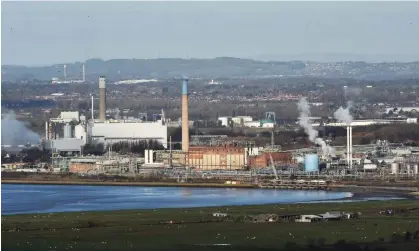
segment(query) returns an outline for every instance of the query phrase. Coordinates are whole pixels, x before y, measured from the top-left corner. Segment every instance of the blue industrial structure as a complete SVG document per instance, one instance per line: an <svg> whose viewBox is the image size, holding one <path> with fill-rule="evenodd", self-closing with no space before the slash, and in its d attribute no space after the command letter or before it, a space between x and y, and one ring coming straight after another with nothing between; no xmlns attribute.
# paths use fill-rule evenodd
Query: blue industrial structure
<svg viewBox="0 0 419 251"><path fill-rule="evenodd" d="M182 88L182 95L188 95L188 79L185 78L183 81Z"/></svg>
<svg viewBox="0 0 419 251"><path fill-rule="evenodd" d="M308 154L306 155L305 156L305 166L304 171L309 172L315 172L319 171L319 159L317 154Z"/></svg>

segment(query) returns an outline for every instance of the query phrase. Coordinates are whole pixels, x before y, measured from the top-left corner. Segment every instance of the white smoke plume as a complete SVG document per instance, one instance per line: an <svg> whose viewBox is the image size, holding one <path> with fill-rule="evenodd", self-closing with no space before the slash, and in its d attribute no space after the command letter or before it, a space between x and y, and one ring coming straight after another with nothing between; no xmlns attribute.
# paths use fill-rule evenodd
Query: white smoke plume
<svg viewBox="0 0 419 251"><path fill-rule="evenodd" d="M314 129L310 121L310 114L311 116L309 103L308 103L306 98L301 98L297 104L300 115L299 116L299 125L303 128L305 132L308 136L310 141L321 146L322 150L325 155L334 155L334 149L327 145L325 141L321 138L318 137L318 131Z"/></svg>
<svg viewBox="0 0 419 251"><path fill-rule="evenodd" d="M334 118L340 122L346 123L347 124L351 124L353 119L352 115L350 113L350 109L352 105L352 102L348 102L348 106L345 108L342 107L342 106L337 110L336 110L334 114Z"/></svg>
<svg viewBox="0 0 419 251"><path fill-rule="evenodd" d="M40 135L28 129L22 121L18 121L13 111L9 111L8 113L2 114L1 125L1 145L20 145L29 143L32 144L38 144L40 140Z"/></svg>
<svg viewBox="0 0 419 251"><path fill-rule="evenodd" d="M120 109L119 108L115 108L114 113L114 118L117 120L121 119L120 118Z"/></svg>

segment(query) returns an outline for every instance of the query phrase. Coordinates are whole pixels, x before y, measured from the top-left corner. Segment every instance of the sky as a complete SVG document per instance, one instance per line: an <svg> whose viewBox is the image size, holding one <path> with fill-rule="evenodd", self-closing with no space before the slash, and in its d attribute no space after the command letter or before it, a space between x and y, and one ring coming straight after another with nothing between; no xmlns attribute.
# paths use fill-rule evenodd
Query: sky
<svg viewBox="0 0 419 251"><path fill-rule="evenodd" d="M412 61L419 60L419 2L109 2L100 1L96 2L1 2L1 64L35 66L63 63L81 62L93 58L109 59L156 58L174 57L179 58L210 58L223 56L262 59L289 60L351 60L351 59Z"/></svg>

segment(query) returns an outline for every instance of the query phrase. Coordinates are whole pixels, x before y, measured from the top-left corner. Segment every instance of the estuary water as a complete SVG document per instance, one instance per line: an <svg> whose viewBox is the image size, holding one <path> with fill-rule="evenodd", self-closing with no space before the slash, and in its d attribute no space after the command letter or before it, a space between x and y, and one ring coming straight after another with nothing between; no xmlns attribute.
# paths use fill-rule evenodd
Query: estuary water
<svg viewBox="0 0 419 251"><path fill-rule="evenodd" d="M317 191L285 190L261 189L211 188L160 187L111 186L65 185L34 185L12 184L2 184L1 189L1 215L13 214L67 212L78 211L112 210L133 209L176 208L199 207L264 204L275 203L292 203L337 200L351 197L353 193L345 192Z"/></svg>

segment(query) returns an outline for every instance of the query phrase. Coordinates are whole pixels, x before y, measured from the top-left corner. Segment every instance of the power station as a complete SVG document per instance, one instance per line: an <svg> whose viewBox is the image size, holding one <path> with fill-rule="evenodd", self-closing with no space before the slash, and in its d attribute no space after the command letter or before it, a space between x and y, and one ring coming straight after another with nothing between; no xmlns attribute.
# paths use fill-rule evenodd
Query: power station
<svg viewBox="0 0 419 251"><path fill-rule="evenodd" d="M45 124L46 139L43 143L44 148L53 150L53 152L73 155L82 153L82 149L85 144L96 144L101 143L105 146L122 141L131 142L146 140L155 140L161 143L165 147L167 147L167 126L164 111L162 111L160 118L155 121L144 121L140 119L106 119L106 77L100 76L98 81L99 93L99 119L94 119L93 106L93 95L92 98L92 110L91 119L87 120L85 116L78 113L80 112L61 112L57 118L51 118Z"/></svg>
<svg viewBox="0 0 419 251"><path fill-rule="evenodd" d="M242 170L247 168L265 170L275 166L280 174L284 172L309 174L330 173L334 175L344 173L355 173L360 170L366 172L377 173L380 168L378 163L385 162L392 165L391 172L398 174L402 172L412 175L418 175L417 164L419 160L414 159L406 160L407 165L395 157L388 161L382 155L389 156L390 149L384 142L377 146L367 146L367 150L361 150L363 146L357 146L354 153L352 141L352 132L353 126L361 126L355 123L346 123L347 137L346 147L334 146L335 156L331 156L327 145L316 146L314 142L311 147L286 151L274 145L262 147L256 146L254 142L242 140L241 141L229 140L227 136L219 135L200 135L190 136L188 79L184 78L180 82L181 106L181 150L173 150L168 137L168 124L164 110L157 116L153 116L153 121L147 121L147 115L143 113L138 119L120 119L116 117L107 119L106 114L106 79L103 75L98 78L99 114L98 118L94 118L93 94L92 98L92 110L91 118L87 119L78 112L68 111L61 112L58 117L49 119L45 124L46 139L43 143L45 149L51 149L53 153L62 156L72 156L65 165L74 165L73 171L82 173L88 170L105 170L94 167L92 163L100 163L116 167L123 162L131 170L136 170L137 164L144 167L161 168L185 168L189 170L208 170L216 172L220 170ZM114 143L123 142L132 142L156 140L164 146L165 150L145 150L144 157L118 161L111 158L110 147L107 156L94 157L101 160L93 160L89 157L83 156L83 147L87 144L103 144L106 149ZM371 152L374 159L368 159L364 152ZM244 122L247 117L240 117L240 122ZM412 154L403 152L401 156ZM393 153L401 149L392 149ZM203 138L206 142L202 143Z"/></svg>

